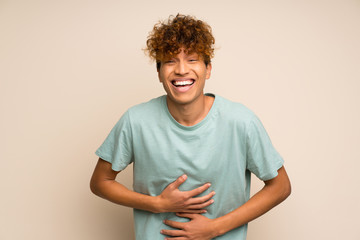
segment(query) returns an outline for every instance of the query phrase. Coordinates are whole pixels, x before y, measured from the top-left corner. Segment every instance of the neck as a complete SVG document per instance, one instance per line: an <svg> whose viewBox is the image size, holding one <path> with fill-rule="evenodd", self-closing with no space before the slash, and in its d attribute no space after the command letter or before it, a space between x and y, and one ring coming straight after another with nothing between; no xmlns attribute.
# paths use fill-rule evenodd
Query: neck
<svg viewBox="0 0 360 240"><path fill-rule="evenodd" d="M206 116L210 110L214 100L214 98L203 94L202 97L197 98L196 100L190 103L186 104L178 104L174 102L167 96L167 105L170 113L174 118L177 122L185 126L191 126L195 125L203 120Z"/></svg>

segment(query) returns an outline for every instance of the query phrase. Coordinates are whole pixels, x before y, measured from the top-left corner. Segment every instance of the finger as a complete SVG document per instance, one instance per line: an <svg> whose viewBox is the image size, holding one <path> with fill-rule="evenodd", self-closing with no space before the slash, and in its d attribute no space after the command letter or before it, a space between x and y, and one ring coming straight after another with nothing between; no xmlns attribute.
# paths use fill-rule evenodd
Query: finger
<svg viewBox="0 0 360 240"><path fill-rule="evenodd" d="M188 191L189 196L192 197L196 196L208 189L211 185L210 183L207 183L197 188L190 191Z"/></svg>
<svg viewBox="0 0 360 240"><path fill-rule="evenodd" d="M183 230L170 230L164 229L160 231L160 233L168 236L184 236L184 234L185 234Z"/></svg>
<svg viewBox="0 0 360 240"><path fill-rule="evenodd" d="M183 229L184 228L184 224L186 224L182 222L178 222L170 220L164 220L163 223L171 227L179 229Z"/></svg>
<svg viewBox="0 0 360 240"><path fill-rule="evenodd" d="M208 194L204 196L200 197L192 198L188 200L188 204L201 204L207 201L212 198L215 194L215 192L213 191Z"/></svg>
<svg viewBox="0 0 360 240"><path fill-rule="evenodd" d="M176 213L177 216L184 218L194 219L195 218L199 215L198 214L186 213Z"/></svg>
<svg viewBox="0 0 360 240"><path fill-rule="evenodd" d="M183 210L180 212L185 213L189 213L198 214L202 214L207 212L207 210L203 209L186 209L188 210Z"/></svg>
<svg viewBox="0 0 360 240"><path fill-rule="evenodd" d="M212 204L213 202L214 204L214 199L212 199L204 203L198 204L193 205L189 206L189 209L202 209Z"/></svg>
<svg viewBox="0 0 360 240"><path fill-rule="evenodd" d="M172 183L170 184L175 188L179 188L179 186L185 182L187 178L187 175L185 174L183 175L178 178Z"/></svg>
<svg viewBox="0 0 360 240"><path fill-rule="evenodd" d="M186 240L189 238L181 237L167 237L163 240Z"/></svg>

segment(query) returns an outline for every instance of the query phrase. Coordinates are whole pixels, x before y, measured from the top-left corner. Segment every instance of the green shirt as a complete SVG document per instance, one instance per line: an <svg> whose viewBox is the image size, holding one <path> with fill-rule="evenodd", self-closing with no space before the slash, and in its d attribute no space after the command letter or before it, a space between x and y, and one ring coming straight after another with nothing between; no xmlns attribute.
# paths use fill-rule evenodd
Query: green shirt
<svg viewBox="0 0 360 240"><path fill-rule="evenodd" d="M206 94L216 98L207 116L199 123L193 126L183 126L174 119L168 110L165 95L135 106L129 109L120 119L96 153L101 158L111 163L113 170L118 171L124 169L128 164L133 163L134 175L133 187L134 191L148 195L155 196L159 195L166 186L185 173L188 177L184 184L180 185L180 190L191 190L209 182L213 185L201 195L205 195L214 190L217 194L212 198L216 201L208 207L204 216L213 219L224 215L244 204L250 198L250 180L251 172L262 180L268 180L277 176L277 171L283 164L283 160L273 146L269 137L260 121L253 112L240 103L235 103L213 94ZM134 209L135 232L137 240L156 240L164 239L164 235L160 234L160 229L170 229L161 222L165 219L185 222L189 220L177 217L174 213L155 213ZM244 225L216 238L224 240L239 240L246 239L247 225Z"/></svg>

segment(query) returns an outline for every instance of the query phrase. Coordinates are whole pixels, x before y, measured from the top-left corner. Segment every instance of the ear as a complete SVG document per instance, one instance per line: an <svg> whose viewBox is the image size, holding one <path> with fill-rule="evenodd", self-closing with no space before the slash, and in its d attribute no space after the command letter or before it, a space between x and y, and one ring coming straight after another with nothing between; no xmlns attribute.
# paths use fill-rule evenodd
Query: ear
<svg viewBox="0 0 360 240"><path fill-rule="evenodd" d="M160 75L160 71L161 70L157 69L158 78L160 83L162 83L161 76Z"/></svg>
<svg viewBox="0 0 360 240"><path fill-rule="evenodd" d="M211 75L212 66L211 63L207 63L209 64L206 66L206 79L209 79Z"/></svg>
<svg viewBox="0 0 360 240"><path fill-rule="evenodd" d="M156 67L159 81L161 84L162 81L160 75L161 65L163 64L160 64L156 63Z"/></svg>

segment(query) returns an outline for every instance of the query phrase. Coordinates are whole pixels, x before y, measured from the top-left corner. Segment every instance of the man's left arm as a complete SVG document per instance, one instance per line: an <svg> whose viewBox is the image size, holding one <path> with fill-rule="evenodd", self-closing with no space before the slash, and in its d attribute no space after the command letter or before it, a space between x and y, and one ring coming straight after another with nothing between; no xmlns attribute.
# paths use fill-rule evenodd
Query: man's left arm
<svg viewBox="0 0 360 240"><path fill-rule="evenodd" d="M268 181L264 181L265 185L262 189L253 196L244 204L233 211L225 215L215 219L211 219L199 214L194 214L178 213L177 216L188 218L191 220L185 223L176 222L169 220L165 220L164 223L170 226L179 229L177 230L162 230L161 233L170 237L168 238L178 237L175 239L187 239L208 240L218 236L222 235L231 230L241 226L249 222L262 215L286 199L291 194L291 185L288 176L284 167L281 167L278 171L278 175L274 178Z"/></svg>

